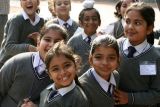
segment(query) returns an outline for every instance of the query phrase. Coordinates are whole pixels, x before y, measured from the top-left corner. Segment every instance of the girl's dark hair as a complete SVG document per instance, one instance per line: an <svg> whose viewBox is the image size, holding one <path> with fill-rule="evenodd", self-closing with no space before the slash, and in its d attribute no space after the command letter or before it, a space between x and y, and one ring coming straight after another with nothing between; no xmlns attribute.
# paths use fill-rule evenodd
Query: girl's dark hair
<svg viewBox="0 0 160 107"><path fill-rule="evenodd" d="M40 8L38 7L36 11L37 14L41 13L40 12Z"/></svg>
<svg viewBox="0 0 160 107"><path fill-rule="evenodd" d="M67 41L68 36L69 36L67 32L64 28L57 24L50 23L46 23L42 28L40 32L41 36L40 37L41 40L43 36L50 30L54 30L60 32L61 35L65 42Z"/></svg>
<svg viewBox="0 0 160 107"><path fill-rule="evenodd" d="M148 27L149 26L153 26L154 27L155 16L155 12L153 8L150 6L142 2L139 2L131 4L131 6L127 8L126 13L124 14L126 14L131 11L134 10L138 11L145 21L146 21ZM147 34L147 40L150 44L154 44L154 35L152 31L148 36Z"/></svg>
<svg viewBox="0 0 160 107"><path fill-rule="evenodd" d="M113 36L106 34L105 35L101 35L95 38L92 43L90 51L90 55L94 55L92 54L94 53L96 48L100 46L109 47L113 48L113 50L114 48L116 52L118 57L119 57L119 49L118 44L116 38L113 37Z"/></svg>
<svg viewBox="0 0 160 107"><path fill-rule="evenodd" d="M119 0L116 4L115 6L115 10L116 10L114 13L114 14L117 18L122 19L122 15L120 13L120 9L123 2L123 0ZM134 2L138 2L140 0L131 0Z"/></svg>
<svg viewBox="0 0 160 107"><path fill-rule="evenodd" d="M79 21L81 21L82 23L84 16L84 15L86 11L95 10L96 13L99 21L101 24L101 21L100 14L98 10L94 8L85 8L80 12L79 17Z"/></svg>
<svg viewBox="0 0 160 107"><path fill-rule="evenodd" d="M76 62L75 55L71 48L72 47L70 47L67 45L62 41L58 42L47 52L45 59L46 69L48 69L47 71L48 73L50 63L52 59L56 56L63 55L67 58L71 60L75 65L76 67ZM75 81L77 85L81 86L78 80L78 76L76 74L75 79Z"/></svg>
<svg viewBox="0 0 160 107"><path fill-rule="evenodd" d="M114 13L114 14L117 18L122 19L122 15L120 13L120 9L123 2L122 0L121 0L117 2L115 6L115 10L116 10Z"/></svg>

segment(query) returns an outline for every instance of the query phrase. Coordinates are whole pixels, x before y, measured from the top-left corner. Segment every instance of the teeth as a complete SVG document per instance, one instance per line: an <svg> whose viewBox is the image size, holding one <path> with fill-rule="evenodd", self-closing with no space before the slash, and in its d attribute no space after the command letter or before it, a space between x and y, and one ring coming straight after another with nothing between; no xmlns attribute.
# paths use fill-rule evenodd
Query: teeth
<svg viewBox="0 0 160 107"><path fill-rule="evenodd" d="M63 77L63 79L64 81L68 79L67 77Z"/></svg>

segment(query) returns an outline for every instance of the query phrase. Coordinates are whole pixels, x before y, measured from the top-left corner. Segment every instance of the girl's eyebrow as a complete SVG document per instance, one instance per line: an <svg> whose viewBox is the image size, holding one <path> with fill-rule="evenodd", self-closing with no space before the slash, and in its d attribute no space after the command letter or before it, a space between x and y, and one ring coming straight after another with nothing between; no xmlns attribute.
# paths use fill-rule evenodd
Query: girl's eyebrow
<svg viewBox="0 0 160 107"><path fill-rule="evenodd" d="M142 22L144 20L140 19L135 19L135 21L141 21Z"/></svg>

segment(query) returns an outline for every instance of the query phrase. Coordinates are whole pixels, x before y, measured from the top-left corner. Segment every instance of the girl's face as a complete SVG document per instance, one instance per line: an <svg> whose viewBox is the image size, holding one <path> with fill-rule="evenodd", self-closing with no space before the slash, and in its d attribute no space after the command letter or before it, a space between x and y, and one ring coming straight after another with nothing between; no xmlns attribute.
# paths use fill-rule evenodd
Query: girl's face
<svg viewBox="0 0 160 107"><path fill-rule="evenodd" d="M58 56L56 56L53 58L52 59L49 65L49 75L50 77L54 82L57 89L69 86L71 84L75 77L76 73L76 67L72 60L69 59L65 57L66 56L62 54Z"/></svg>
<svg viewBox="0 0 160 107"><path fill-rule="evenodd" d="M27 13L29 17L32 16L34 16L36 12L37 8L38 10L39 0L20 0L21 6L26 13Z"/></svg>
<svg viewBox="0 0 160 107"><path fill-rule="evenodd" d="M42 58L43 60L45 56L45 55L48 51L55 43L60 41L63 40L63 36L62 38L61 33L56 30L54 30L50 29L41 39L41 40L38 41L37 46L38 51L39 51Z"/></svg>
<svg viewBox="0 0 160 107"><path fill-rule="evenodd" d="M57 16L61 18L62 17L63 18L64 16L67 17L65 16L69 17L69 13L71 9L71 5L70 0L55 0L55 5L54 9L56 13Z"/></svg>
<svg viewBox="0 0 160 107"><path fill-rule="evenodd" d="M92 35L95 34L97 29L100 24L100 20L99 20L95 10L93 9L91 10L89 10L84 12L84 16L82 20L83 21L80 21L81 26L84 28L84 32L88 35Z"/></svg>
<svg viewBox="0 0 160 107"><path fill-rule="evenodd" d="M124 15L127 8L133 1L134 0L123 0L123 1L120 8L120 13L122 16L123 19L124 17Z"/></svg>
<svg viewBox="0 0 160 107"><path fill-rule="evenodd" d="M95 70L103 79L108 80L109 80L110 74L110 73L116 69L117 69L117 68L119 64L119 59L115 49L110 47L108 47L100 46L96 48L94 53L91 56L90 54L89 61L91 65Z"/></svg>
<svg viewBox="0 0 160 107"><path fill-rule="evenodd" d="M137 10L132 10L130 11L126 14L125 19L126 24L124 28L124 32L126 36L127 36L129 40L132 45L137 45L143 42L146 38L146 36L152 32L153 28L152 26L147 26L147 23L141 15L139 11Z"/></svg>

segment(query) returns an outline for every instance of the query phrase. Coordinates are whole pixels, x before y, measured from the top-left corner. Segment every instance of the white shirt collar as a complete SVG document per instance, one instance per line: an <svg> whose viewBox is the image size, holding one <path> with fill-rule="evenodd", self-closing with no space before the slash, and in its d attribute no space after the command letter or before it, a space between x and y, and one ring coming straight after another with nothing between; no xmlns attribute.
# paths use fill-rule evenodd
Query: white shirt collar
<svg viewBox="0 0 160 107"><path fill-rule="evenodd" d="M87 40L85 39L89 36L83 31L82 35L82 39L85 40ZM91 36L91 41L93 41L96 37L97 36L96 33L92 35Z"/></svg>
<svg viewBox="0 0 160 107"><path fill-rule="evenodd" d="M104 79L96 73L96 71L92 68L94 70L91 70L95 78L102 88L107 92L108 91L108 87L110 83L115 86L116 86L116 83L113 73L111 73L109 82Z"/></svg>
<svg viewBox="0 0 160 107"><path fill-rule="evenodd" d="M67 23L71 26L72 26L73 21L70 17L66 22L65 21L59 18L58 19L59 25L63 26L64 23Z"/></svg>
<svg viewBox="0 0 160 107"><path fill-rule="evenodd" d="M40 19L40 18L36 12L35 17L35 21L33 22L26 13L25 11L22 11L23 18L26 20L29 19L31 24L34 26L39 23Z"/></svg>
<svg viewBox="0 0 160 107"><path fill-rule="evenodd" d="M67 87L61 88L57 90L60 95L63 96L69 92L74 88L75 88L76 84L74 80L73 80L71 84L72 85L70 85ZM55 89L56 91L55 84L54 82L53 85L52 85L46 89L51 89L51 87L54 91Z"/></svg>
<svg viewBox="0 0 160 107"><path fill-rule="evenodd" d="M42 73L46 68L46 66L43 61L40 57L40 56L39 52L35 52L37 53L33 54L33 67L34 69L38 67L39 67L37 72L40 74L42 74Z"/></svg>
<svg viewBox="0 0 160 107"><path fill-rule="evenodd" d="M140 44L136 46L134 46L136 50L136 52L134 56L136 56L143 52L144 52L150 48L150 46L148 42L147 43L147 39L145 40ZM124 42L123 46L123 50L125 53L126 55L128 52L128 47L131 46L132 46L128 39L127 38Z"/></svg>

